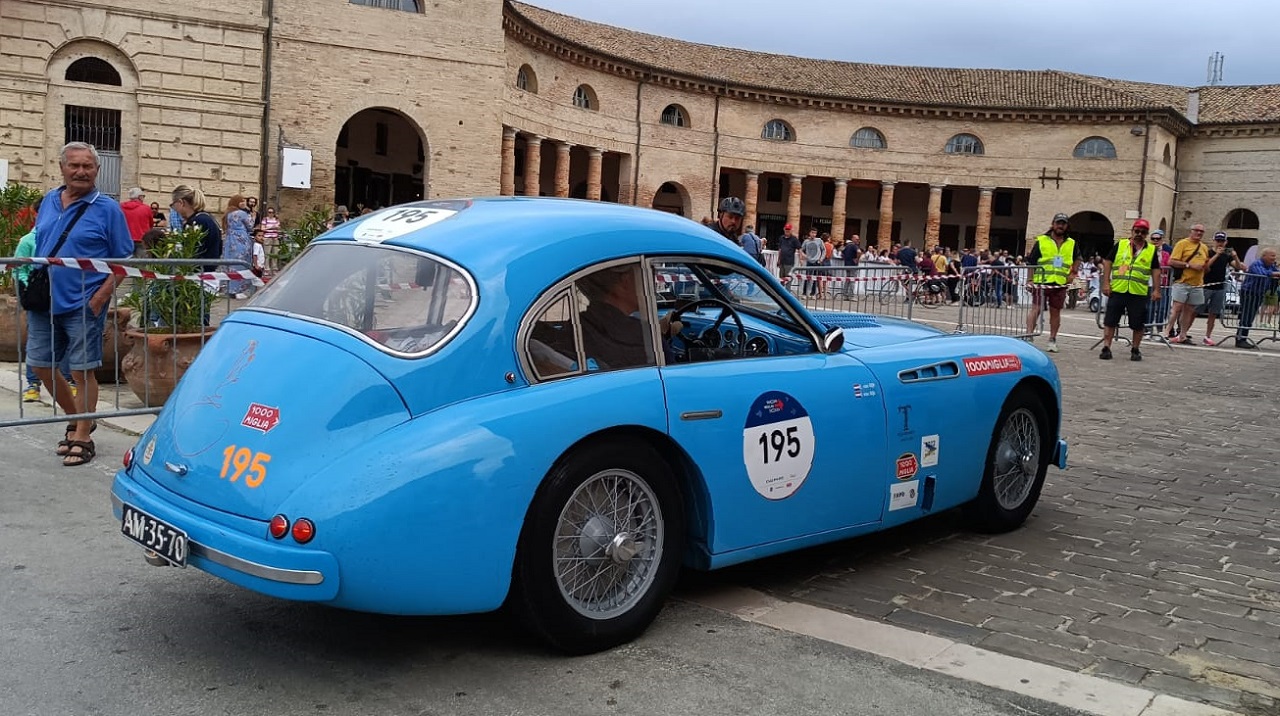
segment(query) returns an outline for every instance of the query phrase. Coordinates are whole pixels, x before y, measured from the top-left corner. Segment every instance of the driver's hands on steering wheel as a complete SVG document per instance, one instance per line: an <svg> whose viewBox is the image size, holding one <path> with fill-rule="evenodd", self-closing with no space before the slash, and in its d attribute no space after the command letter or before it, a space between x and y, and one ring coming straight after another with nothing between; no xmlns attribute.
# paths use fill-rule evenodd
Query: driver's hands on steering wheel
<svg viewBox="0 0 1280 716"><path fill-rule="evenodd" d="M682 331L685 326L683 322L677 320L675 321L672 320L672 314L670 312L660 318L659 325L661 335L665 338L669 338L674 337Z"/></svg>

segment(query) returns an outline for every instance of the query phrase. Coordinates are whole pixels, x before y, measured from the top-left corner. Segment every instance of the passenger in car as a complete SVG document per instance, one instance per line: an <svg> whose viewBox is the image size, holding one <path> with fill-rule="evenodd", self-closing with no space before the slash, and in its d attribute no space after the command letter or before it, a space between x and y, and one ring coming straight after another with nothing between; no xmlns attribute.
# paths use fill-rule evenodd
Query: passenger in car
<svg viewBox="0 0 1280 716"><path fill-rule="evenodd" d="M613 370L654 364L651 348L646 344L646 331L644 322L640 317L640 299L634 266L619 266L598 271L579 280L577 285L589 301L588 307L580 313L585 352L589 360L594 360L600 370Z"/></svg>

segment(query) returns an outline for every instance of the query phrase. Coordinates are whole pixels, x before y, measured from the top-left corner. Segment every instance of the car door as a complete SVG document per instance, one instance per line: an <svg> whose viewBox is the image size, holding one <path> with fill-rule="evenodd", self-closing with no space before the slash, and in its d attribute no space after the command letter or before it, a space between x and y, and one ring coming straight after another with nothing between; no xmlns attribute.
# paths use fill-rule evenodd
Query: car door
<svg viewBox="0 0 1280 716"><path fill-rule="evenodd" d="M735 309L743 325L729 318L715 325L722 310L713 304L683 314L684 333L709 338L708 332L719 333L715 341L729 350L706 350L692 358L682 350L680 337L670 340L661 374L666 393L669 433L694 459L706 482L709 502L707 546L716 555L784 540L880 521L887 498L884 407L873 373L849 353L821 353L812 334L752 273L711 261L652 262L661 317L681 310L681 299L663 286L681 285L687 308L691 282L697 282L696 296L704 300L723 300ZM735 340L755 347L745 352L734 349Z"/></svg>

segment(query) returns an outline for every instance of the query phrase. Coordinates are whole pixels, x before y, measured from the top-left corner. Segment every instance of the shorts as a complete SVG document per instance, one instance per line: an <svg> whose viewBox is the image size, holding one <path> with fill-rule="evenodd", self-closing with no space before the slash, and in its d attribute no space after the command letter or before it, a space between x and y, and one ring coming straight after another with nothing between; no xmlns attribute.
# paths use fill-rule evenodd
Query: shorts
<svg viewBox="0 0 1280 716"><path fill-rule="evenodd" d="M1034 305L1038 307L1044 305L1045 301L1052 310L1060 310L1064 307L1067 295L1067 287L1054 285L1032 285L1032 300Z"/></svg>
<svg viewBox="0 0 1280 716"><path fill-rule="evenodd" d="M1222 315L1225 305L1225 290L1205 288L1204 293L1205 299L1204 304L1208 315L1219 317Z"/></svg>
<svg viewBox="0 0 1280 716"><path fill-rule="evenodd" d="M1180 282L1175 282L1170 288L1170 294L1173 303L1182 303L1194 306L1198 306L1204 303L1204 290L1202 286L1193 286Z"/></svg>
<svg viewBox="0 0 1280 716"><path fill-rule="evenodd" d="M72 371L85 371L95 369L102 365L103 332L108 311L104 308L98 316L93 316L87 305L83 310L79 309L63 314L51 316L48 312L27 311L28 333L26 347L28 365L38 368L52 367L56 364L64 365Z"/></svg>
<svg viewBox="0 0 1280 716"><path fill-rule="evenodd" d="M790 276L795 267L794 264L788 263L780 263L779 268L780 278L784 280Z"/></svg>
<svg viewBox="0 0 1280 716"><path fill-rule="evenodd" d="M1127 314L1129 321L1129 327L1136 332L1145 332L1147 311L1149 300L1148 295L1138 295L1126 293L1112 292L1107 299L1103 323L1104 327L1115 328L1119 326L1121 316Z"/></svg>

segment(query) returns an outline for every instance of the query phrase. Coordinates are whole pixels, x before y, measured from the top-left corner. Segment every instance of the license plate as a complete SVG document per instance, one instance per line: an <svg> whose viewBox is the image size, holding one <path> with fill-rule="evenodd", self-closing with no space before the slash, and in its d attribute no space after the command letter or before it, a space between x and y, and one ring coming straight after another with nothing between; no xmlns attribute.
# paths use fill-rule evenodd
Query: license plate
<svg viewBox="0 0 1280 716"><path fill-rule="evenodd" d="M121 528L122 534L149 550L157 554L174 566L186 567L188 540L186 533L128 504L124 504Z"/></svg>

